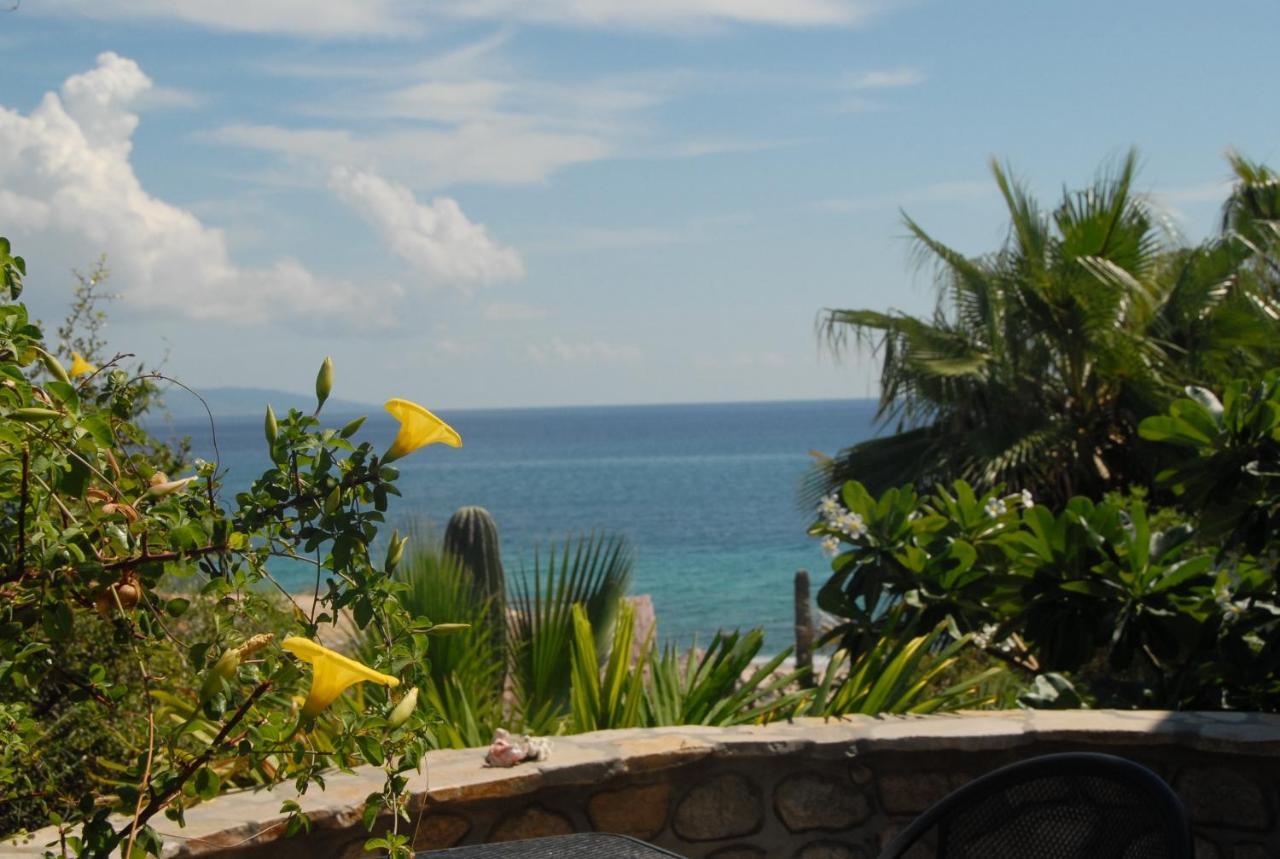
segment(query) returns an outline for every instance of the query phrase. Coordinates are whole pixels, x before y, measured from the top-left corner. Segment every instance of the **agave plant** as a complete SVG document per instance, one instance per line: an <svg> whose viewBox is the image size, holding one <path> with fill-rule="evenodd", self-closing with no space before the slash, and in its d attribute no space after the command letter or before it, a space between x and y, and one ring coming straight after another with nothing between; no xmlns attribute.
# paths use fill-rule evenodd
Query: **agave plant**
<svg viewBox="0 0 1280 859"><path fill-rule="evenodd" d="M573 631L569 727L573 733L607 729L635 727L641 724L644 713L644 671L653 647L651 635L642 642L634 662L632 657L635 628L635 613L631 604L624 602L619 612L607 657L602 659L596 648L594 631L583 607L577 604L572 607Z"/></svg>
<svg viewBox="0 0 1280 859"><path fill-rule="evenodd" d="M849 652L843 649L834 653L811 695L797 708L796 715L819 716L837 716L851 714L924 713L989 706L997 700L1000 681L1007 676L1007 668L992 667L950 682L938 689L939 682L958 666L963 652L971 646L972 635L952 637L949 621L944 621L928 632L912 637L887 633L851 660Z"/></svg>
<svg viewBox="0 0 1280 859"><path fill-rule="evenodd" d="M746 632L717 632L706 650L700 652L695 643L682 655L670 644L651 662L646 694L647 725L654 726L695 724L706 725L731 725L765 721L793 707L808 694L797 687L804 671L778 672L791 652L790 648L762 662L756 660L765 640L761 629L757 628Z"/></svg>

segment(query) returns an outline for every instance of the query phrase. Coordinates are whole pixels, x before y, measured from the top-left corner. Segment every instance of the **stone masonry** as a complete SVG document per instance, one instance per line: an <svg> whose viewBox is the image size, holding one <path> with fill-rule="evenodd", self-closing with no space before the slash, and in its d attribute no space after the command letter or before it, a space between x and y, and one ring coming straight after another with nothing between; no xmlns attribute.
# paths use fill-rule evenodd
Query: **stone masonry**
<svg viewBox="0 0 1280 859"><path fill-rule="evenodd" d="M431 752L411 787L414 845L419 850L593 830L630 834L696 859L871 859L886 840L930 804L981 773L1025 757L1065 750L1103 751L1131 758L1157 771L1184 798L1193 819L1198 858L1239 859L1280 855L1280 717L1256 714L1089 711L1007 711L924 717L855 717L727 728L689 727L608 731L557 739L551 761L505 769L483 768L483 749ZM371 768L327 779L327 789L298 796L288 789L228 794L187 811L185 830L161 820L167 855L237 857L356 857L369 835L360 823L363 800L381 786L381 771ZM282 801L296 799L313 820L310 834L283 839ZM22 844L0 844L0 856L38 856L57 834L45 829Z"/></svg>

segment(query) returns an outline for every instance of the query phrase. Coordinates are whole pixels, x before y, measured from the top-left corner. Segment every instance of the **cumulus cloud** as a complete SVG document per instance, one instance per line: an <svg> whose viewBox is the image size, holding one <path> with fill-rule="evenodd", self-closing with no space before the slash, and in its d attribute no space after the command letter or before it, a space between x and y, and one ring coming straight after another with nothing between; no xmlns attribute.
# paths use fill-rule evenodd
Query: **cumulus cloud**
<svg viewBox="0 0 1280 859"><path fill-rule="evenodd" d="M611 344L600 340L576 342L568 342L558 337L543 345L531 345L526 349L527 358L539 364L590 363L619 364L635 364L640 362L643 356L641 350L635 346Z"/></svg>
<svg viewBox="0 0 1280 859"><path fill-rule="evenodd" d="M49 92L27 116L0 106L0 220L11 235L42 251L39 257L69 266L108 252L115 285L137 307L189 318L258 322L289 313L305 314L306 320L329 316L375 321L369 295L348 283L318 278L296 260L285 258L263 267L247 268L233 263L222 231L204 225L193 213L152 196L143 188L130 163L132 136L140 119L130 108L152 88L152 83L134 61L109 52L100 55L95 69L68 78L58 93Z"/></svg>
<svg viewBox="0 0 1280 859"><path fill-rule="evenodd" d="M331 171L329 183L331 189L373 227L390 250L427 278L430 285L445 284L463 287L519 278L525 273L520 256L514 249L498 245L489 236L484 226L470 222L454 199L439 196L427 203L420 203L408 188L387 181L374 173L340 167Z"/></svg>

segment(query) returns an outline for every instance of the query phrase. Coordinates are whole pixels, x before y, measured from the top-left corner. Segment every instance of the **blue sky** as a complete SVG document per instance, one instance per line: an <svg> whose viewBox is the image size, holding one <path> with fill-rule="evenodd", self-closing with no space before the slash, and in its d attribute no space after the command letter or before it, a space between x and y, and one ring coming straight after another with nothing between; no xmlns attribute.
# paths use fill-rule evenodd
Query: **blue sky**
<svg viewBox="0 0 1280 859"><path fill-rule="evenodd" d="M398 394L441 407L845 397L874 393L874 362L855 355L837 363L820 351L812 329L819 309L835 305L926 311L932 304L929 276L910 270L898 207L949 244L974 254L998 246L1005 224L986 164L995 155L1046 198L1088 181L1105 161L1136 145L1144 158L1140 185L1191 240L1210 233L1228 174L1222 154L1229 147L1276 165L1280 123L1270 105L1280 8L1275 2L898 2L894 0L371 0L357 4L324 0L27 0L0 19L0 228L29 259L31 306L48 322L60 318L72 285L68 271L106 253L113 272L112 345L154 359L168 352L167 370L196 387L235 385L307 390L321 357L335 357L339 397L371 401Z"/></svg>

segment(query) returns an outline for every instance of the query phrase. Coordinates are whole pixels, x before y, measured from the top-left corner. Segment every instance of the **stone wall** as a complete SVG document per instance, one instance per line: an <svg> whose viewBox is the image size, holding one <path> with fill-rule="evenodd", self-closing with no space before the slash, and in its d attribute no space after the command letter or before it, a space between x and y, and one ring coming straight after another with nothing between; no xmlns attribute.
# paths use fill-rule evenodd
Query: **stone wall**
<svg viewBox="0 0 1280 859"><path fill-rule="evenodd" d="M761 727L717 728L691 727L601 732L557 739L551 761L502 771L482 767L483 750L444 751L428 754L424 774L412 782L415 847L420 850L590 830L620 832L648 840L687 856L711 859L846 859L875 856L884 841L935 800L982 773L1025 757L1065 750L1096 750L1122 755L1151 767L1174 786L1192 813L1198 856L1210 859L1252 859L1280 855L1280 718L1255 714L1086 711L1019 711L928 717L807 719ZM362 800L381 786L381 771L368 769L328 779L328 790L297 797L288 789L230 794L188 811L186 830L161 821L172 854L278 858L359 856L367 834L359 823ZM282 840L280 803L295 798L310 813L314 827L309 835ZM51 836L46 831L23 847L10 846L16 854L35 854Z"/></svg>

